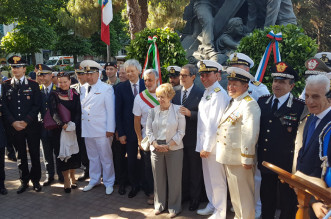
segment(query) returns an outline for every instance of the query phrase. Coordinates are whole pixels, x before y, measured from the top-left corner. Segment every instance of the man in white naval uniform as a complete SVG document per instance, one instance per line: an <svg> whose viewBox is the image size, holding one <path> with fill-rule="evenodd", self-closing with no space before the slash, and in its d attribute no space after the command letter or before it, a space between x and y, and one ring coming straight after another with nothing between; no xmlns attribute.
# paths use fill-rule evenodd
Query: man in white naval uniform
<svg viewBox="0 0 331 219"><path fill-rule="evenodd" d="M216 154L216 160L224 165L232 203L235 213L235 218L242 219L255 219L254 179L254 171L255 147L258 140L259 132L261 110L258 104L248 93L248 84L250 80L255 78L251 74L241 68L233 67L227 68L228 76L228 85L227 87L228 93L232 98L222 117L221 121L218 127Z"/></svg>
<svg viewBox="0 0 331 219"><path fill-rule="evenodd" d="M198 65L201 81L206 89L200 102L199 107L197 129L197 140L196 151L199 152L202 159L202 163L203 173L206 191L209 202L205 209L198 210L197 213L201 215L208 215L213 214L210 218L225 219L226 217L227 187L224 166L216 161L216 139L217 127L225 109L229 102L229 97L225 91L218 82L218 72L222 69L221 65L213 61L207 60L203 60L198 63Z"/></svg>
<svg viewBox="0 0 331 219"><path fill-rule="evenodd" d="M90 176L90 181L88 185L84 187L83 191L88 191L100 183L101 175L102 173L103 183L106 188L106 194L110 195L113 191L113 187L115 179L115 175L113 162L113 158L111 146L113 135L115 131L115 99L113 87L103 82L99 79L99 72L102 68L99 64L92 60L88 60L81 63L81 65L87 73L87 79L88 87L84 98L82 101L82 137L84 137L88 156L90 164L89 174Z"/></svg>
<svg viewBox="0 0 331 219"><path fill-rule="evenodd" d="M228 65L232 67L237 67L242 69L250 73L250 69L254 66L254 61L248 56L242 53L234 53L230 55ZM260 97L265 95L269 95L270 93L266 85L258 81L255 81L253 78L249 81L248 86L249 84L248 92L250 96L254 98L257 102ZM260 188L261 182L261 174L259 169L255 167L255 199L256 203L255 210L256 213L255 218L259 218L261 214Z"/></svg>

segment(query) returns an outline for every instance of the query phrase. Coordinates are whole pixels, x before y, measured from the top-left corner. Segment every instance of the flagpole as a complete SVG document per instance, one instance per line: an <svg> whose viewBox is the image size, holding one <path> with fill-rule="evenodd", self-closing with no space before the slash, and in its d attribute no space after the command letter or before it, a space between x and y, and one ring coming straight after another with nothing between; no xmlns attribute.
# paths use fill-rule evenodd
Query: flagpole
<svg viewBox="0 0 331 219"><path fill-rule="evenodd" d="M110 62L110 58L111 54L110 49L110 45L106 45L107 47L107 62Z"/></svg>

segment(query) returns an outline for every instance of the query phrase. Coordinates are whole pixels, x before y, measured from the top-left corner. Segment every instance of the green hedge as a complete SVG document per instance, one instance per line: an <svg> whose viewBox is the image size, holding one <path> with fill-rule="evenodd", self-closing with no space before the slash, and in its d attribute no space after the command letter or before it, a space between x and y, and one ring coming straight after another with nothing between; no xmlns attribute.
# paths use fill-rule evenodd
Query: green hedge
<svg viewBox="0 0 331 219"><path fill-rule="evenodd" d="M317 45L315 41L305 34L303 29L294 25L290 24L286 26L281 26L277 25L268 27L263 30L256 29L249 35L245 37L241 40L239 45L237 51L238 52L244 53L249 56L253 59L255 64L253 68L252 67L251 72L254 76L259 64L259 63L270 40L266 35L272 30L276 33L282 32L283 40L279 43L279 47L282 61L286 62L292 66L299 74L300 80L296 84L295 88L293 89L293 93L297 96L301 93L305 85L305 80L304 73L306 69L304 64L306 60L312 57L316 54L317 50ZM269 68L274 62L273 54L271 54L266 72L263 81L268 87L271 92L271 87L272 79L270 75Z"/></svg>

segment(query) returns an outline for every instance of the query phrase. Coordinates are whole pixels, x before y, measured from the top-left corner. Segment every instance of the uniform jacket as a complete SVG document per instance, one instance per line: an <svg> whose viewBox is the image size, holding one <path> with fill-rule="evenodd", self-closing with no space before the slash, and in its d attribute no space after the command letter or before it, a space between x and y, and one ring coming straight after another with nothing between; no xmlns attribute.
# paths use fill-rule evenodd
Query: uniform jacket
<svg viewBox="0 0 331 219"><path fill-rule="evenodd" d="M42 98L39 86L37 82L30 80L25 77L23 83L20 87L15 84L14 78L4 81L2 86L3 96L3 112L6 122L10 126L13 122L22 120L26 122L28 125L37 124L38 119L38 115L42 102Z"/></svg>
<svg viewBox="0 0 331 219"><path fill-rule="evenodd" d="M70 88L74 88L80 95L80 98L81 100L84 99L84 98L88 84L86 83L83 85L80 84L80 83L76 83L72 85L71 84Z"/></svg>
<svg viewBox="0 0 331 219"><path fill-rule="evenodd" d="M116 120L116 128L118 132L118 136L120 137L122 136L126 136L128 141L137 139L136 134L134 128L134 114L132 113L134 100L134 97L131 86L130 82L129 80L124 82L120 83L116 86L115 92L116 100L115 98ZM146 89L144 83L143 79L139 79L139 89L138 93L139 93Z"/></svg>
<svg viewBox="0 0 331 219"><path fill-rule="evenodd" d="M260 132L258 143L258 166L262 173L272 173L268 169L262 166L262 162L266 161L271 163L290 172L291 172L292 168L294 152L294 147L297 130L301 115L305 106L303 100L294 97L291 93L289 97L274 114L271 111L273 95L269 95L259 98L258 103L261 109Z"/></svg>
<svg viewBox="0 0 331 219"><path fill-rule="evenodd" d="M255 150L259 134L260 118L261 113L258 103L246 92L232 101L230 103L223 115L220 123L218 127L217 137L216 160L221 163L229 165L254 164Z"/></svg>
<svg viewBox="0 0 331 219"><path fill-rule="evenodd" d="M183 139L183 144L184 142L185 147L194 147L194 149L196 145L197 133L197 125L198 107L204 91L194 84L183 106L187 108L187 109L191 111L191 117L189 117L185 116L186 124L185 135ZM181 105L181 90L177 91L172 101L174 104Z"/></svg>
<svg viewBox="0 0 331 219"><path fill-rule="evenodd" d="M182 139L185 134L185 117L179 111L180 106L178 105L171 104L169 108L167 123L167 126L162 128L166 128L166 142L168 143L172 140L177 143L176 144L176 145L170 147L170 150L175 150L182 149L183 147L183 143ZM160 112L160 107L159 105L149 110L149 112L146 125L146 136L148 136L149 142L152 144L153 141L159 139L156 139L157 134L159 125L158 124L160 120L159 118ZM153 121L151 110L154 110L154 119ZM151 150L155 150L153 146L151 146Z"/></svg>
<svg viewBox="0 0 331 219"><path fill-rule="evenodd" d="M114 92L113 88L109 85L99 80L91 89L89 93L86 92L85 98L81 101L82 111L82 137L102 137L106 136L106 132L115 132L115 99Z"/></svg>
<svg viewBox="0 0 331 219"><path fill-rule="evenodd" d="M309 126L311 122L311 116L309 119L309 116L303 132L303 141L302 146L299 152L297 162L297 170L302 172L307 175L316 177L320 178L321 176L321 170L322 172L321 166L322 162L319 157L319 150L320 146L319 141L319 135L324 127L325 127L327 123L331 121L331 111L329 111L326 115L320 122L316 128L307 146L305 148L307 134ZM331 153L331 140L328 147L328 153L329 161L330 163Z"/></svg>
<svg viewBox="0 0 331 219"><path fill-rule="evenodd" d="M270 93L266 85L265 85L258 81L250 81L249 84L248 92L250 96L254 98L257 102L260 97L265 95L269 95Z"/></svg>
<svg viewBox="0 0 331 219"><path fill-rule="evenodd" d="M55 91L57 90L57 86L54 84L51 85L52 89L53 90L49 91L48 95L45 94L45 90L44 86L41 85L39 86L41 91L42 101L41 110L40 108L41 119L43 119L47 110L48 110L49 106L49 99L50 93L51 91Z"/></svg>
<svg viewBox="0 0 331 219"><path fill-rule="evenodd" d="M202 98L199 104L198 120L197 129L197 138L196 151L201 152L202 150L216 154L216 139L217 127L226 108L229 102L229 97L226 92L217 81L213 85L209 87L205 90Z"/></svg>

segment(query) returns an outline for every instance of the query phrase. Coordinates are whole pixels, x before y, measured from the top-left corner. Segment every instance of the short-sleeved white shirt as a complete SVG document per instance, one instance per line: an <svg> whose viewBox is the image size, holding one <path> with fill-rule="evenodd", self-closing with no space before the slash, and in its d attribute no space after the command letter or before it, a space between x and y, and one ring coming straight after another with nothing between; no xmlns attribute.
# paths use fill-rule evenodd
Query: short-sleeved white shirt
<svg viewBox="0 0 331 219"><path fill-rule="evenodd" d="M144 138L146 135L146 125L148 114L148 112L151 107L144 102L141 98L140 95L137 95L134 100L134 102L133 111L132 111L135 116L141 116L141 124L143 128L142 131L142 137ZM154 93L150 93L150 94L156 99L156 94Z"/></svg>

